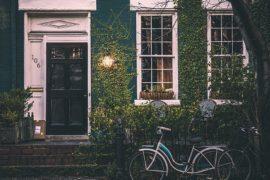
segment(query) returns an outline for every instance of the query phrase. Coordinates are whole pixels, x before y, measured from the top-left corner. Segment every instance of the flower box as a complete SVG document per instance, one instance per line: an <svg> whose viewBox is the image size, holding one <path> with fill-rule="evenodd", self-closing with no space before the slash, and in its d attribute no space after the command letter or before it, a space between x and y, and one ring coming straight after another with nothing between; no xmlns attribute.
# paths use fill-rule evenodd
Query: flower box
<svg viewBox="0 0 270 180"><path fill-rule="evenodd" d="M174 92L172 91L166 91L162 92L154 91L144 91L140 92L140 97L141 99L152 100L165 100L174 99Z"/></svg>

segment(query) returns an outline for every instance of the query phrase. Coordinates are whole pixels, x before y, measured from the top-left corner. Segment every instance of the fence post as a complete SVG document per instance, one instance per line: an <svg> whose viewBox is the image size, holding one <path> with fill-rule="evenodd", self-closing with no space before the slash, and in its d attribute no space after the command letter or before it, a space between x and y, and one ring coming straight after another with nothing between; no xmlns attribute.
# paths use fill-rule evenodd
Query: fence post
<svg viewBox="0 0 270 180"><path fill-rule="evenodd" d="M116 139L116 163L117 167L116 178L119 179L125 179L124 172L124 162L125 164L124 158L125 154L124 153L124 142L123 144L124 138L124 133L123 128L122 121L119 117L117 120Z"/></svg>

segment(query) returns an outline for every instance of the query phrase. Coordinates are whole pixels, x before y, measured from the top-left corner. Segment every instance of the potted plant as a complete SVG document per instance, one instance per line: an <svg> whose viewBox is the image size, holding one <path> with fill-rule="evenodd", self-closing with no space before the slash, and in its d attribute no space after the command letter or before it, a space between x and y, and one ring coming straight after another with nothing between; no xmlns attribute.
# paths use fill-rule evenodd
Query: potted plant
<svg viewBox="0 0 270 180"><path fill-rule="evenodd" d="M174 99L174 92L171 90L167 90L163 88L155 87L154 86L153 90L146 89L146 90L140 92L140 97L141 99L154 100L161 100Z"/></svg>
<svg viewBox="0 0 270 180"><path fill-rule="evenodd" d="M32 106L33 102L31 103L28 102L32 95L32 93L28 90L30 89L24 90L17 89L6 92L0 93L0 143L3 144L15 144L21 141L24 141L27 135L26 131L31 131L34 129L26 127L28 122L29 124L29 120L25 120L25 116L24 118L25 113L29 111Z"/></svg>

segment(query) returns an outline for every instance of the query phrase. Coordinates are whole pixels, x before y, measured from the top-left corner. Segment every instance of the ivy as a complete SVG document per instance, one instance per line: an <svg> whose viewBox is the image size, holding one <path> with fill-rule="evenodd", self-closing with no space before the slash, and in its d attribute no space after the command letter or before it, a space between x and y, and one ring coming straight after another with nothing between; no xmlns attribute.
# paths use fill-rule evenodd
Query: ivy
<svg viewBox="0 0 270 180"><path fill-rule="evenodd" d="M207 20L206 12L202 9L201 4L201 0L182 0L178 2L178 16L179 20L178 24L179 34L179 82L180 98L183 105L190 105L193 103L200 101L206 97L207 83L207 57L206 50L207 46L206 31L206 18Z"/></svg>

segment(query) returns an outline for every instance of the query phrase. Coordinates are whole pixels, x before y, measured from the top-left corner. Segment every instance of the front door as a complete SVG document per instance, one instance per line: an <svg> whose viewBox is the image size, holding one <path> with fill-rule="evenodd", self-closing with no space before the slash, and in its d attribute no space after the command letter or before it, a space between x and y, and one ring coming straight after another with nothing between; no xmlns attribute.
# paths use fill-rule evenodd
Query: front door
<svg viewBox="0 0 270 180"><path fill-rule="evenodd" d="M75 43L70 44L56 43L48 43L47 46L47 116L46 127L47 135L79 135L86 134L87 130L87 44Z"/></svg>

